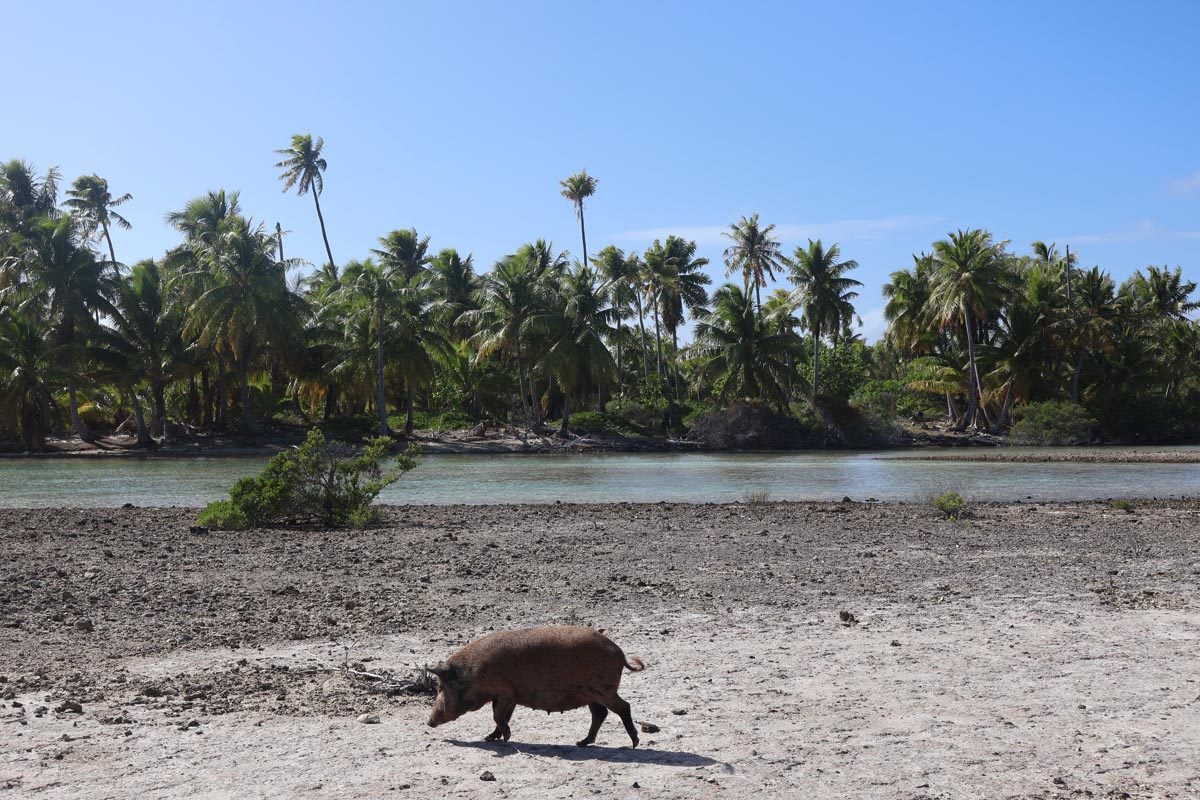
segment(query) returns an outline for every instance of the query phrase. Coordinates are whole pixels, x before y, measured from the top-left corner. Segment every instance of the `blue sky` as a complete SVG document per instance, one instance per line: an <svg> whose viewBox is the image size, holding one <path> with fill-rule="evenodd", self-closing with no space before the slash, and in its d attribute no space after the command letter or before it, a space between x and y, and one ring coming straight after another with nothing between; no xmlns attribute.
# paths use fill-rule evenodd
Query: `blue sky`
<svg viewBox="0 0 1200 800"><path fill-rule="evenodd" d="M694 237L722 279L720 229L755 210L780 228L788 252L811 236L839 242L865 285L858 303L870 339L882 331L880 287L891 273L952 228L985 227L1023 253L1034 238L1069 243L1085 265L1099 264L1120 279L1146 264L1181 265L1187 276L1200 279L1200 47L1200 4L1099 2L661 3L35 3L10 1L4 9L7 71L0 155L60 167L66 179L96 171L135 199L122 209L135 228L114 234L118 257L127 262L159 254L177 240L162 217L209 188L237 189L250 216L289 229L288 255L324 258L311 198L281 193L273 152L299 131L324 136L329 164L322 203L336 259L362 258L387 230L414 226L440 246L471 252L482 270L523 242L542 237L578 253L578 228L557 181L584 167L600 181L587 213L590 250L611 242L637 251L669 231Z"/></svg>

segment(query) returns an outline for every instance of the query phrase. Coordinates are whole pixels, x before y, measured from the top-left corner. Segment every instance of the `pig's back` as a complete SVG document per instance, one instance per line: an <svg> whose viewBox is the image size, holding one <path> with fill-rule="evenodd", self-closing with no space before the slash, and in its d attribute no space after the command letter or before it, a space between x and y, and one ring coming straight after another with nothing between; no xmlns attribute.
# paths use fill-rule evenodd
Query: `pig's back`
<svg viewBox="0 0 1200 800"><path fill-rule="evenodd" d="M618 689L625 662L624 654L615 643L588 627L560 626L493 633L462 648L452 659L473 675L473 684L496 695L512 697L519 704L545 711L563 711L611 699Z"/></svg>

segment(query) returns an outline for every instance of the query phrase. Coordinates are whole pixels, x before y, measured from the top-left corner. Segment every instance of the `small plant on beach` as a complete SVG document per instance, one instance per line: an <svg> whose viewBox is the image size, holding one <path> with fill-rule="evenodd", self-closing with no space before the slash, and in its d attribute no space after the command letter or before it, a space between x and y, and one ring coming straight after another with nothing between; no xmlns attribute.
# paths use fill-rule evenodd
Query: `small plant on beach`
<svg viewBox="0 0 1200 800"><path fill-rule="evenodd" d="M932 501L932 505L943 514L946 519L954 520L959 518L964 512L966 505L966 501L960 494L953 492L949 492L940 495Z"/></svg>
<svg viewBox="0 0 1200 800"><path fill-rule="evenodd" d="M371 505L380 491L416 465L416 448L411 446L406 454L400 455L388 470L382 465L388 454L390 439L371 439L360 453L345 445L327 442L319 430L313 429L301 446L274 456L259 476L240 479L231 490L229 500L214 502L204 509L196 520L199 525L224 529L242 529L291 521L315 522L330 527L365 527L377 519L378 511Z"/></svg>
<svg viewBox="0 0 1200 800"><path fill-rule="evenodd" d="M769 501L770 491L765 490L747 491L742 496L742 501L749 505L760 505L765 504Z"/></svg>
<svg viewBox="0 0 1200 800"><path fill-rule="evenodd" d="M1114 510L1123 511L1127 513L1133 513L1135 510L1135 506L1131 501L1124 499L1116 499L1112 501L1111 505Z"/></svg>

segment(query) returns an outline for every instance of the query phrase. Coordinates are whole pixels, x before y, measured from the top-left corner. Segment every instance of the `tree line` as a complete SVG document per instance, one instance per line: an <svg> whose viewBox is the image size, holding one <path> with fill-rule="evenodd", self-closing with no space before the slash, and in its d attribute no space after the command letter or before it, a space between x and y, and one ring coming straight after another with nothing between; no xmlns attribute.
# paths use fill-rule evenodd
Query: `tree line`
<svg viewBox="0 0 1200 800"><path fill-rule="evenodd" d="M648 432L680 431L695 415L750 401L818 424L830 403L851 407L886 422L901 415L944 416L953 428L1003 432L1025 405L1051 399L1078 403L1118 436L1138 435L1149 425L1181 432L1196 404L1197 325L1187 314L1197 307L1179 269L1149 267L1118 286L1099 268L1084 270L1043 242L1021 256L983 230L953 231L886 284L888 334L871 346L856 335L857 263L818 239L785 253L773 227L752 214L727 227L724 284L714 288L694 240L669 235L637 253L607 245L588 256L585 210L599 183L585 171L564 179L560 188L580 224L581 259L540 239L519 246L485 272L451 246L437 249L413 228L392 230L361 258L336 263L320 203L327 167L322 139L299 134L278 155L282 189L312 196L325 250L325 261L303 276L306 260L285 256L285 231L247 216L235 191L214 189L165 216L180 242L154 259L119 261L112 231L130 227L119 208L130 200L97 175L80 176L63 191L57 169L40 172L19 158L0 165L0 438L37 451L54 434L90 440L125 424L142 447L194 432L233 431L259 436L275 425L368 425L378 434L411 433L422 423L455 427L490 420L541 429L556 419L559 433L604 422ZM791 285L762 297L762 290L781 277ZM690 319L692 342L679 339Z"/></svg>

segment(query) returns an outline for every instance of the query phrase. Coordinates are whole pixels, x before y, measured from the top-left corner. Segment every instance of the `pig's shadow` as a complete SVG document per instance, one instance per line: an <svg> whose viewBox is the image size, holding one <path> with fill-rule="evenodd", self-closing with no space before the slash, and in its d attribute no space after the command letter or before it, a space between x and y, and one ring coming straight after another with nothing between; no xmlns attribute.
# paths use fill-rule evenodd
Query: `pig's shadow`
<svg viewBox="0 0 1200 800"><path fill-rule="evenodd" d="M515 742L506 743L447 739L448 743L461 747L468 747L489 751L499 757L522 754L563 759L567 761L584 761L593 760L623 763L654 764L679 767L700 767L723 763L708 757L688 752L641 748L592 746L582 747L570 745L538 744Z"/></svg>

